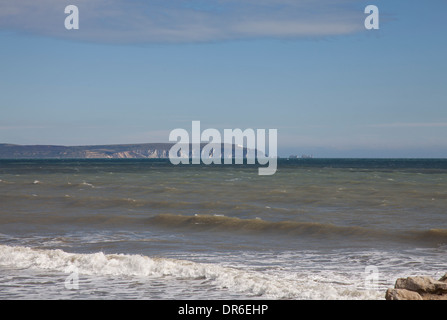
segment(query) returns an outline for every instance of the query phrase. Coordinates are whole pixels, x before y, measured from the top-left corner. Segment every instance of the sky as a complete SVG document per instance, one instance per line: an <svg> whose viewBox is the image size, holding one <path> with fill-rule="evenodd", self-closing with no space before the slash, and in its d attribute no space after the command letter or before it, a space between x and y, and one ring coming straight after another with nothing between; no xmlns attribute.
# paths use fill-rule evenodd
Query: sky
<svg viewBox="0 0 447 320"><path fill-rule="evenodd" d="M83 145L166 142L172 129L181 128L191 131L191 121L201 121L201 129L278 129L278 152L280 156L311 154L315 157L422 157L447 158L447 24L446 19L447 1L379 0L363 1L353 0L109 0L0 0L0 143L25 144ZM367 30L364 25L366 6L371 4L379 8L379 29ZM66 30L64 22L68 15L64 10L70 4L79 8L79 29Z"/></svg>

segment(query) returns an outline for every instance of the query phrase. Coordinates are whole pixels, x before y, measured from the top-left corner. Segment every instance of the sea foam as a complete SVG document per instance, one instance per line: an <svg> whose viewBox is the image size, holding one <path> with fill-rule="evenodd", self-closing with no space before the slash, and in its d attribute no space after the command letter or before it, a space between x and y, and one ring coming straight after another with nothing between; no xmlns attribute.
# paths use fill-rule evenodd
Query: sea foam
<svg viewBox="0 0 447 320"><path fill-rule="evenodd" d="M291 274L273 274L239 268L231 267L210 263L200 263L184 260L151 257L140 255L118 254L106 254L99 252L88 254L68 253L59 249L36 249L28 247L0 245L0 266L24 269L48 270L63 272L70 270L77 270L80 275L99 276L126 277L133 276L137 277L162 278L170 277L180 280L185 279L190 280L209 281L218 288L246 294L245 295L270 299L381 299L381 294L376 291L360 290L354 285L342 286L322 281L309 275Z"/></svg>

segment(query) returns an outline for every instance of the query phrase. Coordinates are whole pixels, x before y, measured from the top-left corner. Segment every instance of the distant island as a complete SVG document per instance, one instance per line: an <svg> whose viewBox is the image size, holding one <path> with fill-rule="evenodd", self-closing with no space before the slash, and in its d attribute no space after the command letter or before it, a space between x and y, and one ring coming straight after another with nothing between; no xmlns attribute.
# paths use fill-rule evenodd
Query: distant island
<svg viewBox="0 0 447 320"><path fill-rule="evenodd" d="M297 158L306 159L312 159L313 157L313 155L306 155L304 154L299 157L298 155L291 155L287 158L292 159L299 159Z"/></svg>
<svg viewBox="0 0 447 320"><path fill-rule="evenodd" d="M169 159L169 151L174 144L172 143L145 143L143 144L127 144L105 145L75 146L45 145L28 145L0 144L0 159L139 159L150 158ZM247 153L247 149L243 148L244 159ZM243 147L233 145L233 153L236 148L241 148Z"/></svg>

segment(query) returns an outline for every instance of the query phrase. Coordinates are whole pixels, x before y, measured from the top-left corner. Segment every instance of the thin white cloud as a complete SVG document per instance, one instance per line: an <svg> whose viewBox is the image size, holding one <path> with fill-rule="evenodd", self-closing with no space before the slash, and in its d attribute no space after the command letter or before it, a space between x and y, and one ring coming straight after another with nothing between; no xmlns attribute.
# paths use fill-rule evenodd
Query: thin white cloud
<svg viewBox="0 0 447 320"><path fill-rule="evenodd" d="M267 37L282 38L326 36L349 34L363 30L364 14L356 1L352 0L337 1L329 0L256 0L194 0L190 1L180 0L153 0L149 1L137 0L132 1L118 0L72 0L69 4L77 5L79 9L79 30L65 30L64 21L67 15L63 12L68 3L58 0L22 0L18 1L0 0L0 29L63 38L106 43L178 43L215 41Z"/></svg>
<svg viewBox="0 0 447 320"><path fill-rule="evenodd" d="M415 122L411 123L392 123L374 124L368 125L368 127L377 128L428 128L443 127L447 127L447 122Z"/></svg>
<svg viewBox="0 0 447 320"><path fill-rule="evenodd" d="M20 125L8 126L4 126L0 125L0 130L18 130L35 129L46 129L49 128L45 126L27 125Z"/></svg>

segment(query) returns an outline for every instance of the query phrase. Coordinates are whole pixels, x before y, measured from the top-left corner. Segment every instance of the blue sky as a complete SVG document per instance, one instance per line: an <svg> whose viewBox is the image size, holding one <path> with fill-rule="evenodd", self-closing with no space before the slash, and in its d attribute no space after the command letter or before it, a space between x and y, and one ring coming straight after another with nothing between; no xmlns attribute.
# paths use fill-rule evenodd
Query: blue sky
<svg viewBox="0 0 447 320"><path fill-rule="evenodd" d="M66 1L0 0L0 143L73 145L166 142L170 131L176 128L190 129L192 120L201 120L202 129L249 128L278 129L279 155L312 154L317 157L447 157L447 23L445 17L447 2L439 0L420 1L238 0L182 0L158 1L90 0ZM375 4L380 9L380 30L364 29L365 6ZM79 7L79 30L66 30L64 7L70 3Z"/></svg>

